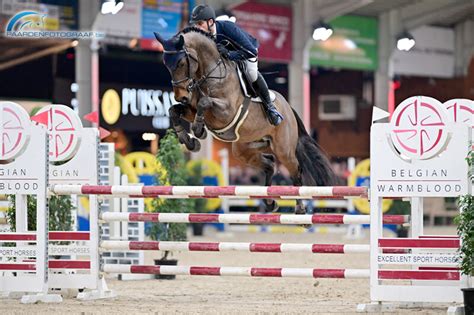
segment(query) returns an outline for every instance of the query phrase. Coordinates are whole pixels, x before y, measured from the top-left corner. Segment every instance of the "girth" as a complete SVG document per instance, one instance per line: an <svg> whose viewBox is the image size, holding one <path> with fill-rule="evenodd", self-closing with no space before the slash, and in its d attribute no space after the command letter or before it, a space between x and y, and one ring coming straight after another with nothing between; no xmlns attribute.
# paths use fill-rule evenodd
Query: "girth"
<svg viewBox="0 0 474 315"><path fill-rule="evenodd" d="M233 120L227 126L223 128L218 130L214 130L207 128L215 138L224 142L234 142L238 141L240 137L239 130L241 126L245 120L248 114L248 110L251 99L245 96L243 104L239 108Z"/></svg>

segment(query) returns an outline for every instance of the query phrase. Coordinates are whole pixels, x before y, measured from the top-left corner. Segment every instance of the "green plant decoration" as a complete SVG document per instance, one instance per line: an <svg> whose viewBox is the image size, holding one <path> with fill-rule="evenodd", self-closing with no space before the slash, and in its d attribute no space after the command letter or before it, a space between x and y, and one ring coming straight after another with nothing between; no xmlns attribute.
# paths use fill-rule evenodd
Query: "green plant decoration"
<svg viewBox="0 0 474 315"><path fill-rule="evenodd" d="M72 228L72 215L71 211L73 207L70 196L52 196L49 201L49 222L48 226L50 231L70 231ZM36 197L31 195L27 196L27 206L28 230L32 231L36 231ZM16 223L16 217L15 195L8 195L8 199L11 206L9 208L6 213L7 219L12 231L15 231Z"/></svg>
<svg viewBox="0 0 474 315"><path fill-rule="evenodd" d="M470 194L467 194L459 197L458 203L460 214L455 218L455 222L457 225L457 233L459 236L461 241L460 254L460 266L462 274L469 276L474 276L474 196ZM473 165L474 167L474 152L471 145L471 149L466 160L469 166L469 178L472 182L474 178Z"/></svg>
<svg viewBox="0 0 474 315"><path fill-rule="evenodd" d="M173 130L169 129L164 137L160 142L160 147L157 157L164 170L158 172L158 182L163 185L165 183L175 186L186 185L188 181L188 176L185 165L185 156L177 137ZM182 223L154 223L150 229L150 237L155 240L166 241L187 241L187 225ZM183 213L187 212L194 207L194 200L188 199L154 199L152 205L152 212L163 213ZM167 258L169 252L165 251L162 258L163 260Z"/></svg>

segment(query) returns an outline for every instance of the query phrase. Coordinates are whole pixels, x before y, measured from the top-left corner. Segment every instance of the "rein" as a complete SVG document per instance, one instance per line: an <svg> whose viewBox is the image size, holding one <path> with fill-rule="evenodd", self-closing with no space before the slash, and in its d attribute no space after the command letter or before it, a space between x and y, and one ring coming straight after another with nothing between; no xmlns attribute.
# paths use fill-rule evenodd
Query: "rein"
<svg viewBox="0 0 474 315"><path fill-rule="evenodd" d="M191 64L190 59L197 63L199 62L198 59L191 55L186 48L186 46L183 46L183 49L175 51L164 50L163 53L166 54L184 54L186 58L188 68L186 77L182 79L178 80L172 80L171 82L173 87L182 87L182 82L189 82L185 88L190 93L197 89L201 95L204 95L200 86L204 83L209 79L224 79L227 75L227 69L226 65L221 56L219 58L212 69L200 78L196 79L191 77ZM222 65L224 65L225 72L223 76L211 76L212 73L218 68Z"/></svg>

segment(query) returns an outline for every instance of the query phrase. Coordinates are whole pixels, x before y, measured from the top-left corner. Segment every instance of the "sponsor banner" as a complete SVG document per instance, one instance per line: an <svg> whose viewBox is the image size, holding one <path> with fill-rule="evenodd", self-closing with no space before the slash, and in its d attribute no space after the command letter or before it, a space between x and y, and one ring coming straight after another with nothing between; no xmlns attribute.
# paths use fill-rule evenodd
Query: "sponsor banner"
<svg viewBox="0 0 474 315"><path fill-rule="evenodd" d="M450 28L446 28L429 26L423 26L412 31L411 32L416 42L415 46L408 52L395 50L393 58L393 62L394 72L398 74L432 77L450 78L454 77L454 36L454 30Z"/></svg>
<svg viewBox="0 0 474 315"><path fill-rule="evenodd" d="M0 257L36 257L37 253L36 251L36 247L30 246L28 247L0 247Z"/></svg>
<svg viewBox="0 0 474 315"><path fill-rule="evenodd" d="M162 46L156 40L153 32L159 32L163 38L170 38L176 34L187 22L189 14L189 1L185 0L144 0L141 15L141 33L140 48L148 50L153 50L162 51Z"/></svg>
<svg viewBox="0 0 474 315"><path fill-rule="evenodd" d="M407 265L442 266L446 266L453 267L458 266L460 259L459 255L452 253L448 253L444 254L378 254L377 259L378 264L403 265Z"/></svg>
<svg viewBox="0 0 474 315"><path fill-rule="evenodd" d="M290 62L292 58L292 8L289 6L282 6L252 2L246 2L230 8L236 19L236 23L253 36L258 39L260 45L258 54L260 59L286 62Z"/></svg>
<svg viewBox="0 0 474 315"><path fill-rule="evenodd" d="M58 10L59 25L61 30L78 30L78 0L39 0L40 4L45 4L57 6Z"/></svg>
<svg viewBox="0 0 474 315"><path fill-rule="evenodd" d="M52 256L67 255L91 255L90 246L60 245L48 245L48 254ZM22 247L0 247L0 257L37 257L37 251L36 246L24 246Z"/></svg>
<svg viewBox="0 0 474 315"><path fill-rule="evenodd" d="M148 88L139 88L127 86L119 87L111 87L105 88L105 84L102 94L100 108L100 125L105 128L122 129L126 131L148 132L157 132L157 130L164 130L170 128L170 123L168 109L175 104L174 94L170 89Z"/></svg>
<svg viewBox="0 0 474 315"><path fill-rule="evenodd" d="M86 246L64 245L49 245L48 250L48 254L52 256L55 255L90 255L91 251L90 246Z"/></svg>
<svg viewBox="0 0 474 315"><path fill-rule="evenodd" d="M424 96L409 97L399 104L392 116L390 124L373 124L371 130L372 137L371 146L371 156L386 156L386 158L371 165L371 188L378 196L399 197L457 197L468 192L468 166L464 159L468 154L468 145L471 131L468 126L461 123L455 124L443 104L433 98ZM457 162L452 160L453 155L460 158ZM388 155L387 152L396 152L398 155ZM449 155L442 153L449 150Z"/></svg>
<svg viewBox="0 0 474 315"><path fill-rule="evenodd" d="M347 69L376 70L378 66L378 22L376 18L363 17L359 16L341 16L330 21L330 25L334 28L334 34L326 41L316 41L310 51L310 64L315 66L332 67Z"/></svg>

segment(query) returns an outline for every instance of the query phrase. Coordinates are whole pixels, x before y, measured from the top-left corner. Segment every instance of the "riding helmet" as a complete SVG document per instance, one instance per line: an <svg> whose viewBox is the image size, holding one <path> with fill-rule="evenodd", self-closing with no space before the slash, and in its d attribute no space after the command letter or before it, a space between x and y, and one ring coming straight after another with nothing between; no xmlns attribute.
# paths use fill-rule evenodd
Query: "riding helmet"
<svg viewBox="0 0 474 315"><path fill-rule="evenodd" d="M194 24L200 21L206 21L210 19L216 20L216 16L215 12L213 8L207 5L197 5L193 10L191 14L190 24Z"/></svg>

